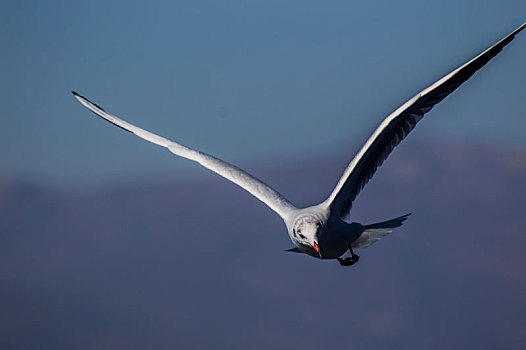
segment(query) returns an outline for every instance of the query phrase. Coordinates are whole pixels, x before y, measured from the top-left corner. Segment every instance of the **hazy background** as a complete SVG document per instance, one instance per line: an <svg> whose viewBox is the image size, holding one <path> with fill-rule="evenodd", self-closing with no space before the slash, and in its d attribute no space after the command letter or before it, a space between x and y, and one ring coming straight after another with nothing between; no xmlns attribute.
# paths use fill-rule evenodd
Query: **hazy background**
<svg viewBox="0 0 526 350"><path fill-rule="evenodd" d="M74 89L114 113L146 128L234 163L266 181L298 206L314 205L329 194L351 157L384 117L423 88L494 43L526 20L525 1L360 2L350 1L227 1L127 2L5 1L0 3L0 347L8 349L230 348L315 348L326 347L434 349L522 349L526 346L525 273L526 120L525 116L526 38L523 32L503 52L429 114L384 165L356 201L351 219L367 223L415 212L397 233L361 252L362 260L353 268L342 268L336 263L283 252L291 246L280 218L244 191L192 163L174 156L94 117L69 92Z"/></svg>

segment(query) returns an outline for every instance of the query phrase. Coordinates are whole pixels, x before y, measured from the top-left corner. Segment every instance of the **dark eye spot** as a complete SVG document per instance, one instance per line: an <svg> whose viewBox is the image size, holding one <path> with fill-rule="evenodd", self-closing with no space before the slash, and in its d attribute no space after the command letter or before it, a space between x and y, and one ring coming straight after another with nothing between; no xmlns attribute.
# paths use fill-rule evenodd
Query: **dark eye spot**
<svg viewBox="0 0 526 350"><path fill-rule="evenodd" d="M303 238L304 240L305 236L301 234L301 228L296 229L298 230L295 229L293 232L294 237L298 237L298 235L302 238Z"/></svg>

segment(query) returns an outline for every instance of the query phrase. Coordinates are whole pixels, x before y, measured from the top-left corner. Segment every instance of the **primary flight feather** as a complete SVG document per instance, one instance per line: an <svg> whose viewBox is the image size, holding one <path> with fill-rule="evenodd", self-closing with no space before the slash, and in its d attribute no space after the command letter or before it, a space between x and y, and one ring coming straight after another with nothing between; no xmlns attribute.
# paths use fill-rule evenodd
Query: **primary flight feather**
<svg viewBox="0 0 526 350"><path fill-rule="evenodd" d="M526 25L524 23L500 41L419 93L396 110L383 121L349 164L330 196L320 204L299 210L280 194L260 180L235 166L212 156L187 147L133 125L107 112L102 108L74 91L74 96L85 106L99 116L115 125L157 145L165 147L174 154L194 161L224 177L243 188L268 206L283 219L294 247L288 251L304 253L320 259L337 259L341 265L348 266L357 262L359 258L352 249L365 248L403 224L410 214L386 221L368 225L362 225L358 223L348 223L343 219L348 215L355 198L396 146L404 139L429 110L451 93L501 51ZM341 258L349 250L351 257Z"/></svg>

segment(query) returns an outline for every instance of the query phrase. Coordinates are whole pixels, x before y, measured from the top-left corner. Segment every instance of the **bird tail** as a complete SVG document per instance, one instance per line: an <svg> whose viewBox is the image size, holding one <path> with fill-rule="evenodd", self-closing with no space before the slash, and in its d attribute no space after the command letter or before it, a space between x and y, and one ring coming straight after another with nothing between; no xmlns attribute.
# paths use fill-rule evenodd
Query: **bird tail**
<svg viewBox="0 0 526 350"><path fill-rule="evenodd" d="M403 222L408 218L411 213L404 215L397 218L385 221L367 225L364 225L362 234L352 244L353 249L365 248L369 246L382 238L393 231L396 228L402 226Z"/></svg>

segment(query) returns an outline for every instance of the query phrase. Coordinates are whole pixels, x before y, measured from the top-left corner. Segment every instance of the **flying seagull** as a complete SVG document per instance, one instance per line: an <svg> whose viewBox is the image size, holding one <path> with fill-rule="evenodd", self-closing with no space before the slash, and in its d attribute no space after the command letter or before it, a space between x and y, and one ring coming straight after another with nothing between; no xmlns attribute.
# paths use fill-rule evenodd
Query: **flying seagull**
<svg viewBox="0 0 526 350"><path fill-rule="evenodd" d="M409 133L427 112L451 93L501 51L526 25L525 23L491 47L420 92L388 116L373 133L347 167L330 196L320 204L301 209L297 208L276 191L258 179L235 166L212 156L187 147L131 124L111 114L77 93L73 93L80 103L105 120L150 142L165 147L174 154L194 161L224 177L246 190L268 206L283 219L294 247L288 251L304 253L319 259L337 259L342 266L351 266L360 258L353 251L357 249L367 247L398 227L408 218L409 214L390 220L368 225L363 225L355 222L349 223L345 220L349 213L355 198L392 151ZM344 258L348 250L351 255Z"/></svg>

